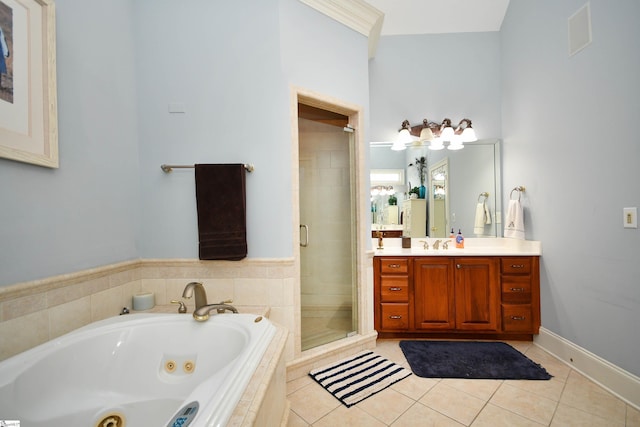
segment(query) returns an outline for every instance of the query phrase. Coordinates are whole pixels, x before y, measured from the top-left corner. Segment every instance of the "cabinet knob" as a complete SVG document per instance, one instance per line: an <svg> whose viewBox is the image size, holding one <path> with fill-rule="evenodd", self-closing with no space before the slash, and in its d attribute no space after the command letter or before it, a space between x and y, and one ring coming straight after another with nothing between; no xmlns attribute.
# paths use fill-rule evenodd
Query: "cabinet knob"
<svg viewBox="0 0 640 427"><path fill-rule="evenodd" d="M396 320L397 319L402 319L402 316L400 315L390 315L389 318L392 319Z"/></svg>
<svg viewBox="0 0 640 427"><path fill-rule="evenodd" d="M456 268L459 269L463 268L462 267L462 265L460 264L456 264Z"/></svg>
<svg viewBox="0 0 640 427"><path fill-rule="evenodd" d="M519 321L526 320L526 317L524 316L511 316L511 320Z"/></svg>
<svg viewBox="0 0 640 427"><path fill-rule="evenodd" d="M403 289L400 287L390 287L389 290L392 291L400 291Z"/></svg>
<svg viewBox="0 0 640 427"><path fill-rule="evenodd" d="M524 288L515 288L513 287L509 289L513 292L524 292Z"/></svg>

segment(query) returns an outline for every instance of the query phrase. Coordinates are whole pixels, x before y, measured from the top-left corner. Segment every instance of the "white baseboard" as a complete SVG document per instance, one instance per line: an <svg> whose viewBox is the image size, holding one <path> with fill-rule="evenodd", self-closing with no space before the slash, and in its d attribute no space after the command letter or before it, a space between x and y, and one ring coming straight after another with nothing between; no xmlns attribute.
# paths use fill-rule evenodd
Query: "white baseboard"
<svg viewBox="0 0 640 427"><path fill-rule="evenodd" d="M630 373L600 357L582 348L560 336L544 328L540 328L540 334L534 337L534 343L602 387L627 403L640 410L640 378Z"/></svg>

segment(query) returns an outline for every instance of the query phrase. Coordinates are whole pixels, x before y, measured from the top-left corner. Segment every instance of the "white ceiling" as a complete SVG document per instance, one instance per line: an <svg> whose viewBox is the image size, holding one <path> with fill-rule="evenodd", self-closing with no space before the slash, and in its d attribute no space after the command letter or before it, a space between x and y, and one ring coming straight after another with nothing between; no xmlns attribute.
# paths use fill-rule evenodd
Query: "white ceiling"
<svg viewBox="0 0 640 427"><path fill-rule="evenodd" d="M478 32L499 31L510 0L364 0L369 4L384 13L384 19L380 35L422 34L439 33Z"/></svg>

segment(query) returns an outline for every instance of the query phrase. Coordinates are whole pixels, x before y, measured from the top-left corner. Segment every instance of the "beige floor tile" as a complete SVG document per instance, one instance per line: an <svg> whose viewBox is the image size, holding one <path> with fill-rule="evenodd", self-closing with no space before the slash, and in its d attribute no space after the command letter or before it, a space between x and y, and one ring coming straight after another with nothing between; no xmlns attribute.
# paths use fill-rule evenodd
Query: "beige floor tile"
<svg viewBox="0 0 640 427"><path fill-rule="evenodd" d="M287 427L309 427L309 424L305 421L293 411L290 411L289 418L288 417Z"/></svg>
<svg viewBox="0 0 640 427"><path fill-rule="evenodd" d="M624 425L626 414L626 404L577 372L572 371L567 380L567 383L561 396L560 403L603 418Z"/></svg>
<svg viewBox="0 0 640 427"><path fill-rule="evenodd" d="M640 427L640 411L629 405L626 406L627 409L626 418L626 427Z"/></svg>
<svg viewBox="0 0 640 427"><path fill-rule="evenodd" d="M551 424L552 427L624 427L625 425L624 420L620 421L617 421L600 417L566 405L560 404L558 408Z"/></svg>
<svg viewBox="0 0 640 427"><path fill-rule="evenodd" d="M571 371L571 367L570 367L562 361L556 358L539 347L533 344L524 354L534 362L539 364L546 369L548 373L552 375L553 377L562 381L565 381Z"/></svg>
<svg viewBox="0 0 640 427"><path fill-rule="evenodd" d="M440 382L429 391L419 402L459 422L465 425L469 425L487 402L483 400L456 389Z"/></svg>
<svg viewBox="0 0 640 427"><path fill-rule="evenodd" d="M399 341L395 340L378 340L374 352L402 366L409 367L409 365L399 345Z"/></svg>
<svg viewBox="0 0 640 427"><path fill-rule="evenodd" d="M504 341L508 344L520 352L524 354L533 346L533 343L529 341Z"/></svg>
<svg viewBox="0 0 640 427"><path fill-rule="evenodd" d="M391 388L388 388L358 403L357 406L359 408L386 424L390 424L416 402L402 393L396 391Z"/></svg>
<svg viewBox="0 0 640 427"><path fill-rule="evenodd" d="M559 401L563 390L565 386L565 382L554 377L549 380L506 380L505 383L540 396L548 398L557 402Z"/></svg>
<svg viewBox="0 0 640 427"><path fill-rule="evenodd" d="M496 392L490 401L490 403L539 423L546 425L550 423L557 405L556 401L519 389L504 382Z"/></svg>
<svg viewBox="0 0 640 427"><path fill-rule="evenodd" d="M544 425L538 423L492 404L488 404L483 409L471 425L471 427L540 427Z"/></svg>
<svg viewBox="0 0 640 427"><path fill-rule="evenodd" d="M398 418L391 426L394 427L414 427L418 426L423 427L461 427L464 425L432 409L417 402Z"/></svg>
<svg viewBox="0 0 640 427"><path fill-rule="evenodd" d="M307 423L312 424L339 406L342 406L338 400L316 383L312 383L290 394L288 398L291 403L291 409Z"/></svg>
<svg viewBox="0 0 640 427"><path fill-rule="evenodd" d="M416 401L422 397L440 381L439 379L423 378L419 377L416 375L412 375L392 385L391 388L403 394Z"/></svg>
<svg viewBox="0 0 640 427"><path fill-rule="evenodd" d="M312 425L315 427L334 427L338 426L361 427L385 427L385 424L368 414L357 406L353 406L349 408L341 404L338 408L332 411L327 415L323 417L317 422Z"/></svg>
<svg viewBox="0 0 640 427"><path fill-rule="evenodd" d="M490 380L476 379L472 380L460 379L443 379L442 383L461 391L483 400L483 401L487 402L503 382L502 380Z"/></svg>
<svg viewBox="0 0 640 427"><path fill-rule="evenodd" d="M287 382L287 395L291 394L299 389L315 382L314 381L313 379L307 375Z"/></svg>

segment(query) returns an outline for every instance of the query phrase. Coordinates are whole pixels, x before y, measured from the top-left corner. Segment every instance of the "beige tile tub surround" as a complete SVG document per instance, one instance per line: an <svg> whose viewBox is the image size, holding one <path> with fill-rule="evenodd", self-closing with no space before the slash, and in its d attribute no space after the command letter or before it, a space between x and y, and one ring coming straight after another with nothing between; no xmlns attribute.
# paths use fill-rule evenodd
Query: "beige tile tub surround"
<svg viewBox="0 0 640 427"><path fill-rule="evenodd" d="M238 262L185 260L144 260L128 261L39 280L0 287L0 361L10 357L90 323L119 314L123 306L131 308L133 294L144 291L154 292L156 305L168 305L172 299L180 299L185 285L192 280L204 283L209 302L232 300L234 305L270 307L270 319L290 331L295 331L294 306L294 272L292 259L246 259ZM292 347L290 338L287 344L286 360L292 358ZM189 310L193 312L193 300L186 300Z"/></svg>

